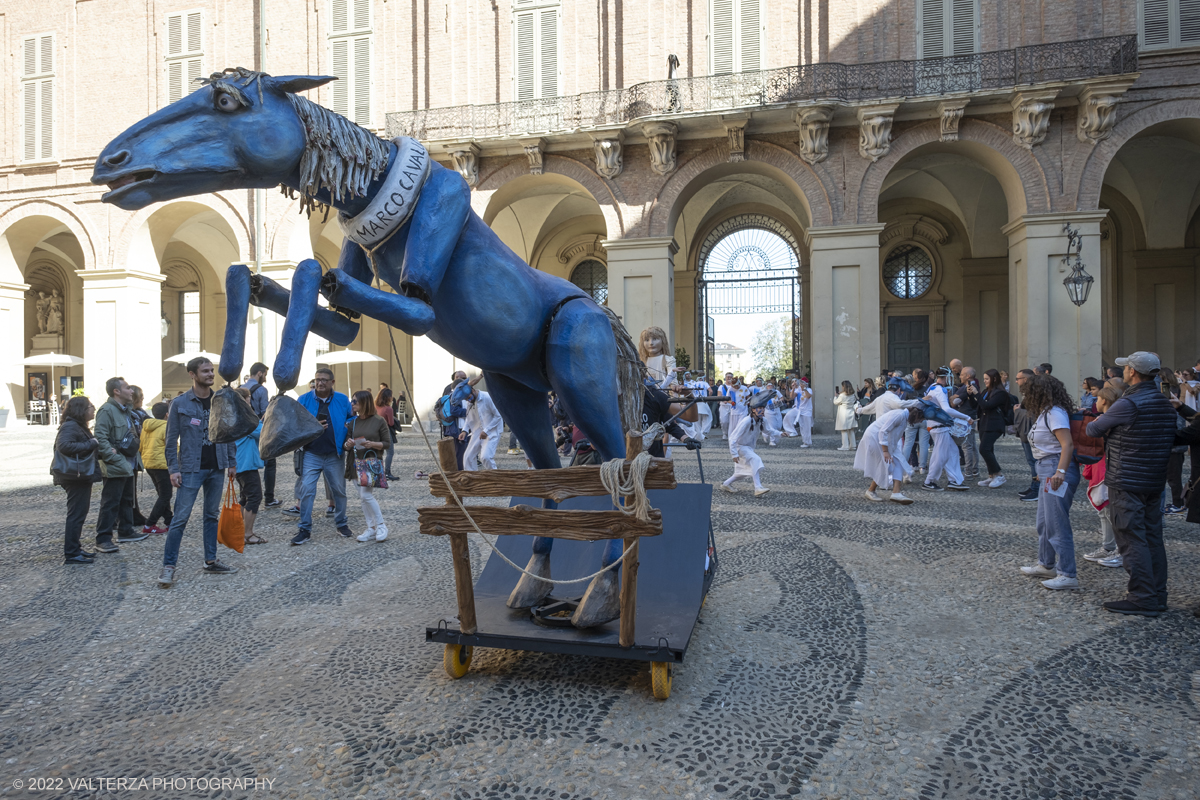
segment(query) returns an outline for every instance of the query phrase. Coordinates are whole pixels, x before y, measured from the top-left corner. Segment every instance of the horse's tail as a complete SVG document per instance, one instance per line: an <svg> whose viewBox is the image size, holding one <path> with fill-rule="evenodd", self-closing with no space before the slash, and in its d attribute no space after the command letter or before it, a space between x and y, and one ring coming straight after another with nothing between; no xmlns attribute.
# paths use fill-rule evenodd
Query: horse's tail
<svg viewBox="0 0 1200 800"><path fill-rule="evenodd" d="M618 316L608 306L601 306L609 320L617 350L618 389L621 423L623 432L640 432L642 428L642 411L644 392L644 380L647 374L646 366L639 357L636 346Z"/></svg>

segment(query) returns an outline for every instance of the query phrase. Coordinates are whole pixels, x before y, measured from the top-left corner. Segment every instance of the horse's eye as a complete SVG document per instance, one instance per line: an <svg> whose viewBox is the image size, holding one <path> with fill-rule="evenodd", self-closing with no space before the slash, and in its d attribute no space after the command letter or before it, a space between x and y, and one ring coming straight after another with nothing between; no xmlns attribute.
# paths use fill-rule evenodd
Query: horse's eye
<svg viewBox="0 0 1200 800"><path fill-rule="evenodd" d="M224 112L232 112L238 109L239 105L234 97L223 92L218 94L215 103L216 108Z"/></svg>

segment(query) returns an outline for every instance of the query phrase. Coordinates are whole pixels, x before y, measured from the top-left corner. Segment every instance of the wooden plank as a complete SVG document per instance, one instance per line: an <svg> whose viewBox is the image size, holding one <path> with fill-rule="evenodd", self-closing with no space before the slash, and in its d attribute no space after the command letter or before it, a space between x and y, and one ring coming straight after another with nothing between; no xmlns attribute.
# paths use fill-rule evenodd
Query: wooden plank
<svg viewBox="0 0 1200 800"><path fill-rule="evenodd" d="M460 629L463 634L471 635L477 632L477 620L474 596L473 578L470 562L470 554L467 538L467 530L450 533L450 541L459 615ZM439 463L448 476L458 474L454 439L443 438L438 441L438 453ZM447 494L447 508L438 510L447 511L462 516L453 499Z"/></svg>
<svg viewBox="0 0 1200 800"><path fill-rule="evenodd" d="M492 535L525 535L586 541L632 538L660 535L662 531L661 512L653 509L650 522L643 522L618 510L602 511L559 510L535 508L525 505L518 505L510 508L501 508L489 506L469 506L470 514L483 532ZM419 530L422 534L438 536L460 532L465 534L473 529L461 510L456 507L429 507L418 509Z"/></svg>
<svg viewBox="0 0 1200 800"><path fill-rule="evenodd" d="M453 473L458 471L455 449L455 440L450 438L441 438L438 442L438 456L439 462L443 470L448 473Z"/></svg>
<svg viewBox="0 0 1200 800"><path fill-rule="evenodd" d="M533 497L552 500L560 503L572 497L587 496L602 496L608 494L601 483L599 466L577 466L568 468L537 470L497 470L448 472L450 484L460 497ZM646 475L645 483L646 489L673 489L677 486L673 470L673 462L669 459L653 459ZM431 495L441 498L452 497L440 473L430 474L429 483Z"/></svg>
<svg viewBox="0 0 1200 800"><path fill-rule="evenodd" d="M635 642L637 575L639 564L639 540L626 538L624 542L624 547L629 550L621 565L620 623L619 634L619 643L621 647L632 647Z"/></svg>

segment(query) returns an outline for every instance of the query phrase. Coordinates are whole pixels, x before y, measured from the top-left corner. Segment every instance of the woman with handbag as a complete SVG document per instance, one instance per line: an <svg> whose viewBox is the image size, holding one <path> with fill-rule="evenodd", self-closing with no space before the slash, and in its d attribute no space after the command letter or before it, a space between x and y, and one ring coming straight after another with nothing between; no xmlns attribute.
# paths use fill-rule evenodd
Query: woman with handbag
<svg viewBox="0 0 1200 800"><path fill-rule="evenodd" d="M95 408L86 396L76 396L67 401L54 445L54 456L51 470L54 484L62 486L67 494L67 506L64 548L64 565L84 565L93 563L95 554L82 549L80 544L82 529L89 511L93 483L99 479L96 451L99 444L87 427L95 415Z"/></svg>
<svg viewBox="0 0 1200 800"><path fill-rule="evenodd" d="M347 422L347 434L344 444L347 455L346 478L357 484L367 528L357 538L358 542L385 541L388 533L378 502L372 494L374 488L386 488L387 484L381 454L390 446L390 433L383 417L376 413L375 401L370 392L362 390L353 394L352 405L356 416Z"/></svg>

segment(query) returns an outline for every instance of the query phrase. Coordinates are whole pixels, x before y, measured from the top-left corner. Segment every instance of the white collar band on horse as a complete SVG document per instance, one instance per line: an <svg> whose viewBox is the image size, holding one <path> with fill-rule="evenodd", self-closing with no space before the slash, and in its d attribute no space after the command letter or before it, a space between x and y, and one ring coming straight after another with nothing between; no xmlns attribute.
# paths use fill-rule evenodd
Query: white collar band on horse
<svg viewBox="0 0 1200 800"><path fill-rule="evenodd" d="M398 137L392 141L397 148L397 154L392 166L385 178L385 183L376 193L365 210L351 219L343 213L338 213L338 222L346 238L369 250L383 242L411 216L430 170L430 159L427 151L417 140L407 137Z"/></svg>

